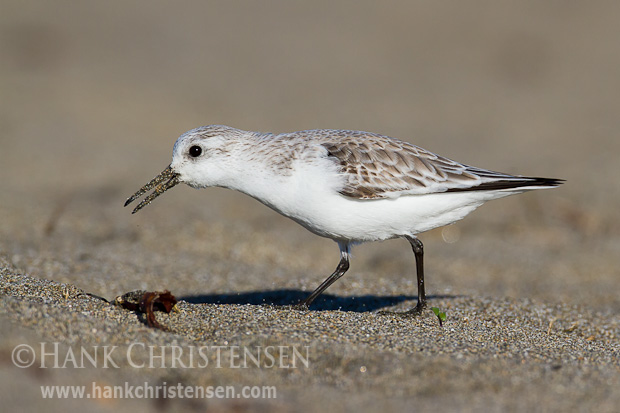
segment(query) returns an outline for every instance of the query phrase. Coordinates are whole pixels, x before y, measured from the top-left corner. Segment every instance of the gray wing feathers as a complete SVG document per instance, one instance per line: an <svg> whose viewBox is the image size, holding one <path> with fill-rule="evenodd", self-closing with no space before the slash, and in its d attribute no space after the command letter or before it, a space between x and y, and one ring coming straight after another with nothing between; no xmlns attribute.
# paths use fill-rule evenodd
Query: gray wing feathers
<svg viewBox="0 0 620 413"><path fill-rule="evenodd" d="M338 163L341 171L345 178L345 184L340 192L346 196L362 199L389 198L409 194L423 194L441 192L504 189L531 186L558 185L556 180L539 181L545 178L534 178L515 176L465 165L435 154L406 142L380 135L363 132L347 131L304 131L307 132L320 132L321 144L327 151L328 156Z"/></svg>

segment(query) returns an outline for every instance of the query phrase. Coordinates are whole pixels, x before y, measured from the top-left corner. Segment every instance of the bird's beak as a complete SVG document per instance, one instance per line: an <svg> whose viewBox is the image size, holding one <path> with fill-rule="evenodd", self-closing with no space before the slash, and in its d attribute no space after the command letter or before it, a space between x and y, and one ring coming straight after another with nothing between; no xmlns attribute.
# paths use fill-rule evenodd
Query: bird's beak
<svg viewBox="0 0 620 413"><path fill-rule="evenodd" d="M132 212L133 215L145 206L149 204L157 197L180 182L179 175L178 173L174 172L170 166L162 171L162 172L141 188L133 195L127 199L124 205L126 207L136 199L153 188L155 188L153 192L145 198L136 206Z"/></svg>

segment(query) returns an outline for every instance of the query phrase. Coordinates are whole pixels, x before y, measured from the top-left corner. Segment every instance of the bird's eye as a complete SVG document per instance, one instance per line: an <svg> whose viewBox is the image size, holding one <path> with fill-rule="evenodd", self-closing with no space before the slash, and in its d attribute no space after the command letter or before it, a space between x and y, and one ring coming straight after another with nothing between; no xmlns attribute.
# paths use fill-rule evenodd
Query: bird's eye
<svg viewBox="0 0 620 413"><path fill-rule="evenodd" d="M197 157L201 155L202 153L202 148L199 146L195 145L189 148L189 155L193 157Z"/></svg>

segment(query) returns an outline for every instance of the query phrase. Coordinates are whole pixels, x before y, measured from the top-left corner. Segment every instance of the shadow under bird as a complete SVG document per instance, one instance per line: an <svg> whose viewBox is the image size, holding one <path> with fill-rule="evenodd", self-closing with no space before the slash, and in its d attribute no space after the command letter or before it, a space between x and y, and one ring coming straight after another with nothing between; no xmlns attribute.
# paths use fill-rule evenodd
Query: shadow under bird
<svg viewBox="0 0 620 413"><path fill-rule="evenodd" d="M335 271L304 300L294 308L306 309L322 293L349 269L350 248L354 244L402 237L409 241L415 256L418 292L417 306L402 314L417 315L426 307L423 256L423 245L416 235L461 219L487 201L531 190L556 187L564 181L559 179L511 175L462 164L398 139L369 132L342 130L311 130L279 134L245 131L222 125L211 125L190 130L179 137L174 145L172 163L125 202L125 207L148 191L154 190L136 206L132 213L137 212L167 190L182 182L194 188L225 187L247 194L283 215L292 219L317 235L333 239L339 246L341 258Z"/></svg>

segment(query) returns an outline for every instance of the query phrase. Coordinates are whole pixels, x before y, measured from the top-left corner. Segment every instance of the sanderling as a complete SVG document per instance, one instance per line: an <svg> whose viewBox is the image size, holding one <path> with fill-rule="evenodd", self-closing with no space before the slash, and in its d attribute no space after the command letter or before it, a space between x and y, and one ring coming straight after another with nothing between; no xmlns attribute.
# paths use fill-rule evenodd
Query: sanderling
<svg viewBox="0 0 620 413"><path fill-rule="evenodd" d="M465 165L397 139L373 133L344 130L311 130L280 134L245 131L222 125L211 125L190 130L179 137L174 145L172 163L125 202L125 207L146 192L154 188L153 192L140 202L132 212L137 212L161 194L181 182L195 188L217 186L237 190L254 198L283 215L292 219L317 235L333 239L339 246L341 258L336 269L324 282L296 307L306 309L323 292L349 269L350 248L354 244L402 237L410 242L415 256L418 290L418 304L405 314L419 314L426 304L424 283L423 244L415 235L461 219L487 201L530 190L557 187L564 180L548 178L517 176Z"/></svg>

